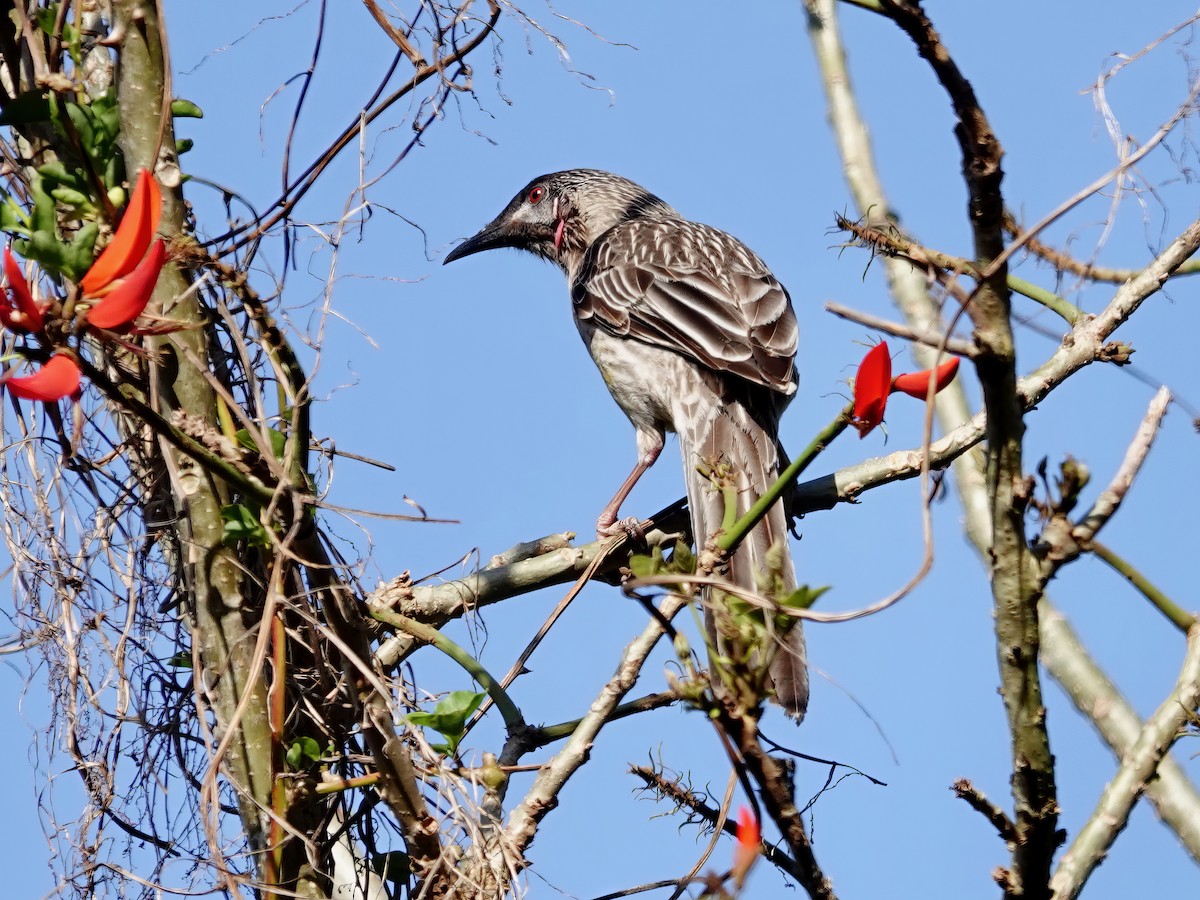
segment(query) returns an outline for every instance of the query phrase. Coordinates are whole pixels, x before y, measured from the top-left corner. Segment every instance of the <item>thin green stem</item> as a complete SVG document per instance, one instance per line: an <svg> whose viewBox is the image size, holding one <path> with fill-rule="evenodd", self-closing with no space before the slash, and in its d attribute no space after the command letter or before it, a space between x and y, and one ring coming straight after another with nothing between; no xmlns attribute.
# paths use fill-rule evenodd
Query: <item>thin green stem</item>
<svg viewBox="0 0 1200 900"><path fill-rule="evenodd" d="M1083 310L1053 292L1024 280L1010 273L1007 277L1007 285L1012 291L1036 302L1057 314L1073 327L1087 315Z"/></svg>
<svg viewBox="0 0 1200 900"><path fill-rule="evenodd" d="M510 735L526 727L522 714L497 680L468 652L435 628L393 611L381 609L372 609L368 612L373 618L408 634L435 647L463 667L492 699L503 718Z"/></svg>
<svg viewBox="0 0 1200 900"><path fill-rule="evenodd" d="M717 542L717 547L725 552L737 546L803 472L830 443L847 428L853 418L853 402L845 407L817 434L800 455L796 457L780 475L776 481L740 519L724 531Z"/></svg>
<svg viewBox="0 0 1200 900"><path fill-rule="evenodd" d="M676 703L680 698L673 692L658 692L618 705L608 718L609 723L616 720ZM582 718L551 725L534 728L524 737L530 750L567 737L574 733L582 721Z"/></svg>
<svg viewBox="0 0 1200 900"><path fill-rule="evenodd" d="M1176 604L1127 561L1100 542L1092 541L1091 548L1094 554L1123 577L1170 621L1185 634L1197 621L1197 616L1187 612Z"/></svg>

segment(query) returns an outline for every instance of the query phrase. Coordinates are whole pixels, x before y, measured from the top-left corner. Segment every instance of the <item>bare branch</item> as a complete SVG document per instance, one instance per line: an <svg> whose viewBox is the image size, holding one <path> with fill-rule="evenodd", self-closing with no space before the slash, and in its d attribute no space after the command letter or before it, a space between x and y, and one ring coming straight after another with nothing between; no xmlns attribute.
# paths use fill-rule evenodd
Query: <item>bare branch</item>
<svg viewBox="0 0 1200 900"><path fill-rule="evenodd" d="M991 801L967 779L963 778L955 782L951 788L957 797L964 800L970 807L980 813L991 823L1005 843L1010 844L1017 840L1016 828L1009 816L999 807Z"/></svg>
<svg viewBox="0 0 1200 900"><path fill-rule="evenodd" d="M970 342L936 333L922 331L867 313L859 311L829 300L825 305L825 310L836 316L909 341L920 343L933 348L945 347L948 352L968 358L974 356L975 348Z"/></svg>
<svg viewBox="0 0 1200 900"><path fill-rule="evenodd" d="M1200 625L1194 625L1188 632L1186 654L1176 684L1169 695L1147 721L1125 756L1116 774L1103 793L1095 810L1063 855L1050 883L1055 900L1074 900L1127 823L1134 804L1155 776L1161 762L1200 706Z"/></svg>

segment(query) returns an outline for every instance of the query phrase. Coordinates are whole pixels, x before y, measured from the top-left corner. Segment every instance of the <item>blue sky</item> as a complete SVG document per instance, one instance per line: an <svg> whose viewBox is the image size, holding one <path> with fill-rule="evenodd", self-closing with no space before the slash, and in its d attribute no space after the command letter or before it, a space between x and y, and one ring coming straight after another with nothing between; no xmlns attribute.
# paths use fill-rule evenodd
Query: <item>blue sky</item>
<svg viewBox="0 0 1200 900"><path fill-rule="evenodd" d="M610 169L642 183L690 217L724 228L754 247L790 290L801 324L800 391L781 428L786 445L799 447L836 412L870 332L821 311L828 299L892 316L880 270L831 230L835 213L854 214L828 127L800 2L723 5L617 1L557 4L557 13L587 23L595 35L539 6L526 11L565 42L569 62L538 32L508 20L496 55L475 57L476 97L462 95L409 158L368 192L371 220L341 236L321 357L315 430L346 450L393 463L395 474L341 461L330 500L344 506L405 513L404 495L457 526L366 522L373 544L349 521L332 527L372 556L367 578L435 572L476 550L484 559L516 542L569 529L589 538L596 515L634 461L633 431L608 396L574 330L562 275L528 256L503 251L440 267L445 251L492 217L535 174L582 165ZM934 508L937 561L932 575L891 611L859 622L809 628L814 694L809 718L799 731L773 715L771 736L814 756L844 760L889 784L848 778L819 801L812 816L817 854L842 896L991 896L990 873L1007 855L985 822L952 796L948 785L964 775L1001 804L1007 795L1007 741L992 642L990 599L982 567L962 535L954 492ZM925 7L975 88L1004 146L1007 203L1032 222L1115 163L1114 149L1086 87L1108 68L1195 11L1188 3L1164 0L1135 15L1117 2L966 4L942 1ZM308 65L316 6L167 2L178 95L197 101L207 116L180 129L197 142L184 166L263 205L273 200L297 85L276 88ZM636 798L625 765L653 757L720 793L727 773L717 740L698 716L669 711L610 727L531 849L533 896L590 896L687 871L702 846L650 801ZM906 227L937 248L967 256L971 243L950 108L906 38L880 18L849 8L841 15L854 79L888 192ZM858 505L807 518L794 552L801 582L833 585L821 606L850 610L896 590L920 563L919 492L912 482L875 491ZM1050 593L1140 712L1153 711L1175 679L1184 640L1102 566L1088 559L1063 571ZM1183 410L1174 409L1131 497L1103 537L1185 607L1194 608L1194 530L1184 523L1200 494L1195 476L1196 437ZM585 591L517 682L515 699L533 723L573 718L587 706L645 616L618 592L598 585ZM1092 467L1094 491L1110 477L1154 390L1118 370L1091 366L1028 417L1027 464L1072 454ZM298 169L355 115L392 53L361 8L343 3L332 17L293 154ZM1098 260L1136 267L1196 214L1195 147L1179 138L1143 168L1150 190L1126 199ZM1196 867L1144 805L1090 884L1087 897L1180 896L1196 885ZM1136 346L1135 365L1197 404L1195 282L1184 281L1148 303L1118 336ZM1053 684L1046 691L1065 827L1074 834L1114 769L1111 755ZM1145 140L1187 94L1188 31L1113 81L1108 92L1122 132ZM379 175L412 132L398 113L370 130L361 160L350 150L298 210L327 235L365 169ZM454 630L495 672L505 670L561 594L554 589L489 610L484 628ZM315 229L301 231L282 303L299 328L312 325L330 268L330 245ZM920 405L894 405L885 436L843 437L818 464L819 473L919 442ZM45 855L31 787L11 792L2 858L40 861ZM1095 251L1110 209L1099 197L1050 230L1049 239L1087 259ZM677 453L671 445L625 506L628 513L652 513L683 492ZM17 705L22 663L8 659L6 768L24 779L31 763ZM464 675L426 653L415 664L429 691L468 688ZM1032 370L1056 343L1027 328L1020 333L1020 369ZM220 232L218 198L200 186L189 192L205 231ZM9 866L27 897L52 887L41 865ZM1087 310L1103 308L1111 289L1057 286ZM747 897L779 896L781 881L764 867L753 875ZM1021 300L1017 311L1056 336L1063 325ZM800 766L799 796L821 789L824 768ZM1025 260L1017 274L1054 289L1050 270ZM646 670L645 691L662 688L663 653ZM497 749L497 728L472 735L476 751ZM283 257L268 245L260 262L278 272ZM1197 777L1193 741L1177 757Z"/></svg>

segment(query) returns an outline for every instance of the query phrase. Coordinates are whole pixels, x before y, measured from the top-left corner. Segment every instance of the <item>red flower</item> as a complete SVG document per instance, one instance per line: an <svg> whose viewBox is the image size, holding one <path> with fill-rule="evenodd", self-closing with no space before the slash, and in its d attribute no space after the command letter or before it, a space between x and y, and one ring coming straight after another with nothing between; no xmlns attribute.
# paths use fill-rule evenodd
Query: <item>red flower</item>
<svg viewBox="0 0 1200 900"><path fill-rule="evenodd" d="M145 168L138 172L137 182L125 212L110 242L81 279L79 286L84 295L91 297L102 296L113 282L134 270L145 255L157 228L161 214L161 192L157 182Z"/></svg>
<svg viewBox="0 0 1200 900"><path fill-rule="evenodd" d="M160 239L154 242L149 251L135 269L110 290L107 295L85 313L85 319L92 327L120 332L127 331L133 323L143 312L153 292L165 260L165 243Z"/></svg>
<svg viewBox="0 0 1200 900"><path fill-rule="evenodd" d="M30 375L18 377L6 376L0 381L13 396L23 399L45 402L54 402L68 396L76 397L80 392L81 376L79 365L71 354L57 353L39 370Z"/></svg>
<svg viewBox="0 0 1200 900"><path fill-rule="evenodd" d="M739 811L733 862L731 873L736 887L740 890L743 886L748 873L761 851L761 832L759 824L751 810L744 806Z"/></svg>
<svg viewBox="0 0 1200 900"><path fill-rule="evenodd" d="M854 381L854 412L853 423L862 438L882 422L892 381L891 368L891 359L886 341L882 341L867 352L861 363Z"/></svg>
<svg viewBox="0 0 1200 900"><path fill-rule="evenodd" d="M4 252L3 269L8 282L8 289L0 306L0 325L15 333L27 334L41 331L44 325L44 317L43 310L34 299L20 267L8 247Z"/></svg>
<svg viewBox="0 0 1200 900"><path fill-rule="evenodd" d="M919 372L902 374L898 376L893 380L891 388L893 392L901 392L923 401L929 396L929 386L932 374L934 382L934 393L940 392L953 381L957 373L959 365L959 358L951 356L934 370L923 370Z"/></svg>
<svg viewBox="0 0 1200 900"><path fill-rule="evenodd" d="M854 382L854 412L852 422L862 438L883 421L889 395L893 392L900 392L925 401L932 379L935 393L940 392L955 379L959 366L959 357L951 357L935 369L897 375L893 380L891 373L891 361L886 342L881 342L866 353Z"/></svg>

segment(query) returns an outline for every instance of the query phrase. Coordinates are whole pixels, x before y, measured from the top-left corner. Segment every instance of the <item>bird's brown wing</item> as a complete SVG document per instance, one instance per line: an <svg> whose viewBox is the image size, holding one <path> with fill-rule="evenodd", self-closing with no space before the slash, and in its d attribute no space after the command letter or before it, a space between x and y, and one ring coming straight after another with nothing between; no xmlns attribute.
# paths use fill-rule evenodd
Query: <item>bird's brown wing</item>
<svg viewBox="0 0 1200 900"><path fill-rule="evenodd" d="M756 255L733 237L709 226L673 218L636 220L618 225L593 243L571 290L577 318L591 320L608 331L680 353L716 371L727 372L787 395L795 392L794 362L798 337L797 322L786 291Z"/></svg>

